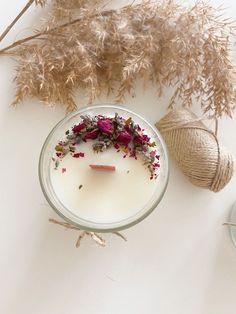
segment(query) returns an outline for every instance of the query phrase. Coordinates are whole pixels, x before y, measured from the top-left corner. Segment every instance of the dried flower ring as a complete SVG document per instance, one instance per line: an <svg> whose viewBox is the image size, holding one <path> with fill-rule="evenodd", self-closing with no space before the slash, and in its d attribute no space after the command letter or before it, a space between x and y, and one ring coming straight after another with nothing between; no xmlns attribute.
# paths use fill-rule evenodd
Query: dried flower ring
<svg viewBox="0 0 236 314"><path fill-rule="evenodd" d="M72 157L77 158L85 157L84 153L77 150L81 141L87 142L89 140L94 140L93 149L97 153L102 152L107 149L113 147L119 152L124 152L123 158L130 157L136 159L138 155L142 157L144 164L148 169L150 173L150 179L157 178L157 173L160 166L160 157L154 147L156 147L156 143L151 141L151 139L138 124L135 124L131 117L127 119L125 119L116 113L114 117L109 117L102 115L98 115L93 117L88 115L81 116L81 122L75 125L65 132L65 138L58 143L55 148L55 156L53 160L55 164L55 169L57 169L61 158L70 153Z"/></svg>

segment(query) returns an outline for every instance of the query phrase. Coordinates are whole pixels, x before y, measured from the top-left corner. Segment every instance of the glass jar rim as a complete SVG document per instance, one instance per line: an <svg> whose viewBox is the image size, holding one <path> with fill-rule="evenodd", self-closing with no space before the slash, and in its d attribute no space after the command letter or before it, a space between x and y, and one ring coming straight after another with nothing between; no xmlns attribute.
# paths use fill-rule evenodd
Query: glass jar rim
<svg viewBox="0 0 236 314"><path fill-rule="evenodd" d="M46 199L49 204L60 217L71 224L75 225L78 229L90 231L101 232L112 232L120 230L126 229L138 223L148 216L157 206L160 202L162 198L165 193L168 183L169 175L169 164L168 151L165 143L159 131L153 125L140 115L133 111L127 108L118 105L108 104L95 104L90 106L86 106L78 110L67 115L56 124L52 129L46 138L42 147L39 159L38 170L40 185L43 193ZM52 196L45 183L44 163L45 153L48 147L50 141L56 130L60 129L61 126L67 121L86 112L95 109L110 109L123 111L132 115L138 118L144 122L154 133L158 138L161 144L162 149L165 157L165 174L164 181L161 192L158 198L155 199L151 206L142 212L142 209L134 215L127 218L123 220L117 222L101 223L97 223L86 220L76 215L71 212L61 203L60 210L55 204L52 199ZM148 206L146 205L144 208ZM138 213L143 212L140 214Z"/></svg>

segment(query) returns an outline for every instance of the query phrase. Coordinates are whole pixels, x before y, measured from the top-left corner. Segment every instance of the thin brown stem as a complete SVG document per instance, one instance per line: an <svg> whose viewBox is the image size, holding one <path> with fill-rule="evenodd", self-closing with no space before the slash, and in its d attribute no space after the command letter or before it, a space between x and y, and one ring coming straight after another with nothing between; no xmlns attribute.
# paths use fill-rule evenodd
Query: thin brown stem
<svg viewBox="0 0 236 314"><path fill-rule="evenodd" d="M80 247L81 241L86 235L91 237L97 244L103 247L107 246L106 245L106 242L104 238L102 237L97 233L89 231L82 231L79 236L76 243L76 248ZM65 228L79 231L82 230L73 225L65 222L55 220L55 219L50 218L49 221L49 222L65 227ZM127 239L125 236L118 232L111 232L114 234L118 236L124 240L127 241Z"/></svg>
<svg viewBox="0 0 236 314"><path fill-rule="evenodd" d="M105 11L93 14L86 17L84 17L78 18L66 23L60 25L51 29L43 31L31 36L29 36L17 41L6 47L0 50L0 54L2 54L24 43L28 42L32 40L37 39L41 36L54 33L56 31L60 29L65 28L72 25L76 24L81 21L85 19L88 19L93 18L100 15L105 16L113 13L116 10L107 10L109 11Z"/></svg>
<svg viewBox="0 0 236 314"><path fill-rule="evenodd" d="M215 136L217 136L218 132L218 118L215 118L215 132L214 130Z"/></svg>
<svg viewBox="0 0 236 314"><path fill-rule="evenodd" d="M235 226L236 228L236 223L226 222L222 224L224 225L231 226Z"/></svg>
<svg viewBox="0 0 236 314"><path fill-rule="evenodd" d="M21 17L30 7L34 2L34 0L29 0L27 4L25 6L16 17L11 23L4 31L0 36L0 42L2 41L12 28L17 22Z"/></svg>

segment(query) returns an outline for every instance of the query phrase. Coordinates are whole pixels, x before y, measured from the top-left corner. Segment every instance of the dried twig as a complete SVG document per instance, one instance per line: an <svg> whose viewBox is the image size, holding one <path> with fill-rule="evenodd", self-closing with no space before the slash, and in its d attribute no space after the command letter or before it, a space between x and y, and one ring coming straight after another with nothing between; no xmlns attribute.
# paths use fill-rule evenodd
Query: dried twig
<svg viewBox="0 0 236 314"><path fill-rule="evenodd" d="M215 128L214 133L216 137L218 133L218 126L219 122L217 118L215 118Z"/></svg>
<svg viewBox="0 0 236 314"><path fill-rule="evenodd" d="M224 225L231 226L235 226L236 228L236 223L226 222L222 224Z"/></svg>
<svg viewBox="0 0 236 314"><path fill-rule="evenodd" d="M22 39L16 41L8 46L4 47L5 48L0 49L0 54L3 54L12 49L36 39L38 39L42 36L52 34L64 28L73 26L73 25L78 23L82 21L83 20L91 19L96 17L100 15L102 16L106 16L113 13L115 11L113 10L107 10L107 11L96 13L88 16L84 16L80 18L75 19L71 21L57 26L52 28L47 29L43 31L38 32L35 34L31 36L28 36Z"/></svg>
<svg viewBox="0 0 236 314"><path fill-rule="evenodd" d="M5 30L1 35L0 38L0 42L1 42L12 28L21 17L30 7L34 2L34 0L29 0L27 4L25 6L17 16L12 22Z"/></svg>
<svg viewBox="0 0 236 314"><path fill-rule="evenodd" d="M41 0L29 0L24 7L16 17L0 36L0 42L2 41L12 28L23 15L31 6L35 1L36 5L38 4L42 6L45 4L45 1Z"/></svg>

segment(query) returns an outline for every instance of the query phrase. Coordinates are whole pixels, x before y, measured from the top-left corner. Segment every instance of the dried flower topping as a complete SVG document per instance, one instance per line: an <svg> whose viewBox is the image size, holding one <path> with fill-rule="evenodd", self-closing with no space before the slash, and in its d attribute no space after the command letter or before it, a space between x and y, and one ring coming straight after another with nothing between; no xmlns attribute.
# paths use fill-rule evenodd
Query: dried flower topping
<svg viewBox="0 0 236 314"><path fill-rule="evenodd" d="M82 121L65 132L65 138L58 143L55 148L55 156L53 160L55 164L55 169L58 169L59 160L69 153L75 158L80 158L85 156L85 153L79 151L79 143L82 141L86 142L89 140L94 140L93 148L94 152L102 152L107 149L113 147L119 152L124 152L123 158L130 157L137 159L138 155L144 160L144 164L150 172L150 179L156 178L158 170L160 166L159 160L160 158L157 151L154 147L156 147L156 143L151 141L151 139L138 124L135 124L131 117L127 119L122 118L116 113L114 117L108 117L100 115L92 117L88 115L84 116L81 116Z"/></svg>

